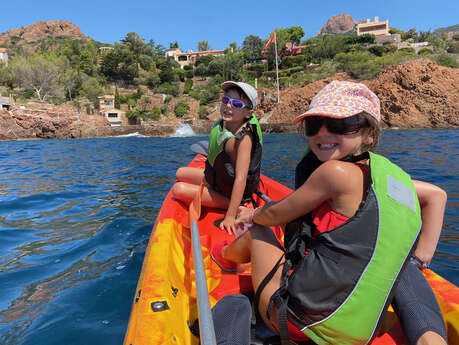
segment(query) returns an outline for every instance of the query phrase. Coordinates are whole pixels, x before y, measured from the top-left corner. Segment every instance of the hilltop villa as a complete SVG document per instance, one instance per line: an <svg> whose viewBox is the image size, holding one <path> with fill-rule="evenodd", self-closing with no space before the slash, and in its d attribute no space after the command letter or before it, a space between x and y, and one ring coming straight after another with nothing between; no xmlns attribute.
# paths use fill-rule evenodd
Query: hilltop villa
<svg viewBox="0 0 459 345"><path fill-rule="evenodd" d="M389 32L389 25L388 20L387 20L383 22L379 22L379 17L375 15L374 22L373 21L372 23L370 19L368 19L364 22L358 23L357 26L357 35L370 34L372 34L376 36L385 36L390 35Z"/></svg>
<svg viewBox="0 0 459 345"><path fill-rule="evenodd" d="M182 52L180 48L171 48L166 50L165 54L166 58L172 58L180 64L181 68L185 67L183 66L193 65L195 64L197 57L207 55L217 56L218 55L224 55L224 50L213 50L194 52L191 49L187 52Z"/></svg>

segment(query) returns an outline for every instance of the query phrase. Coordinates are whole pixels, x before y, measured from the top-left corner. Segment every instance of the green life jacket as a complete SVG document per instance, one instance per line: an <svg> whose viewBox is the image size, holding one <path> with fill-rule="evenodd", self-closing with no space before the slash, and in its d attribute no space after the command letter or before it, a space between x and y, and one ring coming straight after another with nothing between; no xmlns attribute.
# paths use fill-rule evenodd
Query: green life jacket
<svg viewBox="0 0 459 345"><path fill-rule="evenodd" d="M248 201L257 189L260 181L262 150L262 132L256 116L252 113L251 117L243 127L236 135L224 128L222 119L218 120L213 126L210 133L209 142L209 151L205 166L205 178L210 187L230 199L235 177L235 169L229 157L225 151L226 142L233 137L237 140L241 140L246 135L250 132L252 135L253 141L247 179L242 202Z"/></svg>
<svg viewBox="0 0 459 345"><path fill-rule="evenodd" d="M417 240L421 225L420 207L413 184L408 174L387 159L379 155L369 152L371 179L371 184L362 203L354 216L342 225L313 237L315 227L309 214L300 218L286 226L285 240L286 256L283 272L283 285L272 297L272 303L277 306L281 339L285 343L288 339L287 319L317 344L337 344L346 345L367 344L376 336L382 319L391 300L391 294ZM296 188L302 185L310 175L321 163L310 150L298 165L296 173Z"/></svg>

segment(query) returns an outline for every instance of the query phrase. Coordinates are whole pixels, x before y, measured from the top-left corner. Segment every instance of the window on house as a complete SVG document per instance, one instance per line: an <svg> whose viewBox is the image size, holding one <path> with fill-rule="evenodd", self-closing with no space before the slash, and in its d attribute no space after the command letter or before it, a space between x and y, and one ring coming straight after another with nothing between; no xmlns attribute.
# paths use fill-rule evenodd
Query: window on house
<svg viewBox="0 0 459 345"><path fill-rule="evenodd" d="M108 118L118 118L118 114L116 113L108 113Z"/></svg>

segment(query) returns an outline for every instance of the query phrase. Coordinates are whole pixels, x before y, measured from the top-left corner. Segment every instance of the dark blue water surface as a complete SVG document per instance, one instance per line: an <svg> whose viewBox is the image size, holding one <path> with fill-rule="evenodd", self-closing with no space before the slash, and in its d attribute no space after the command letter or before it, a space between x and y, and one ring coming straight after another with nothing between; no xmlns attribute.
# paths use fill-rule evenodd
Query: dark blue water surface
<svg viewBox="0 0 459 345"><path fill-rule="evenodd" d="M140 138L132 137L71 140L18 141L0 142L0 343L41 345L64 344L122 344L129 317L131 305L151 229L163 199L173 182L176 168L187 164L195 155L188 149L191 144L207 137L167 138ZM415 178L435 183L447 191L448 199L443 231L432 266L434 270L459 286L459 183L458 170L459 130L418 130L413 131L384 131L378 151L404 168ZM292 187L293 170L305 147L305 143L295 134L265 134L263 170L266 175Z"/></svg>

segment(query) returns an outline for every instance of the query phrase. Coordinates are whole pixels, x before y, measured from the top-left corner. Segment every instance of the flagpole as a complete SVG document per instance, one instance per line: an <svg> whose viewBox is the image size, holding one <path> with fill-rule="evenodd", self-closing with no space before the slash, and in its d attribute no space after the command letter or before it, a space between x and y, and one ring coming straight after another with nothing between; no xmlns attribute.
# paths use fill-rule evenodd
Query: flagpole
<svg viewBox="0 0 459 345"><path fill-rule="evenodd" d="M275 49L275 53L276 71L277 89L277 103L280 103L279 85L278 65L277 47L277 36L275 30L274 33L274 37Z"/></svg>

